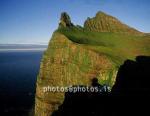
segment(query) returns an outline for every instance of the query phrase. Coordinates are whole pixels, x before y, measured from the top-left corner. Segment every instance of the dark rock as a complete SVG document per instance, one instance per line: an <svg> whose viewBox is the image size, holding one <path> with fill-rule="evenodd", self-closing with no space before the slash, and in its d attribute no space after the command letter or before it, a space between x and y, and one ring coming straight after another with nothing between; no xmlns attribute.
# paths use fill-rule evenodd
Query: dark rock
<svg viewBox="0 0 150 116"><path fill-rule="evenodd" d="M61 13L61 16L59 26L62 27L60 26L67 27L72 27L73 26L73 22L72 24L71 19L69 15L65 12Z"/></svg>

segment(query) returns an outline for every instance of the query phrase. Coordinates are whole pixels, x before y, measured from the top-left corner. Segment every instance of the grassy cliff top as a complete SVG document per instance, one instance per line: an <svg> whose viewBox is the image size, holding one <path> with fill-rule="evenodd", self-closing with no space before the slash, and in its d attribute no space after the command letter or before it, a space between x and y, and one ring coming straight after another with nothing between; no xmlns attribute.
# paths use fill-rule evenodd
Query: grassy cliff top
<svg viewBox="0 0 150 116"><path fill-rule="evenodd" d="M125 59L133 59L137 56L142 55L150 55L150 37L144 36L132 35L128 35L119 33L107 32L93 32L85 30L80 28L74 27L70 28L62 28L57 30L57 32L59 32L63 34L72 41L78 44L80 44L84 46L84 47L88 49L93 50L98 53L102 53L109 57L115 64L119 65L123 63Z"/></svg>
<svg viewBox="0 0 150 116"><path fill-rule="evenodd" d="M55 31L63 34L74 43L80 44L87 49L93 50L94 51L98 53L101 53L107 56L112 60L114 64L119 65L123 63L126 59L130 59L134 60L135 57L141 55L150 55L150 36L146 34L140 32L135 29L128 26L122 23L116 18L106 14L102 12L98 12L94 18L88 18L85 22L84 27L71 25L73 26L60 27Z"/></svg>

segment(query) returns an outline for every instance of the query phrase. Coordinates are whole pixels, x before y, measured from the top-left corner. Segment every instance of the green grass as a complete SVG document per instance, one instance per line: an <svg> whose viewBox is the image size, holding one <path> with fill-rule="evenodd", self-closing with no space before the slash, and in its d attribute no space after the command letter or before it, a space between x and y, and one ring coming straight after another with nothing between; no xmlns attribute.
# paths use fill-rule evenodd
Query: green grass
<svg viewBox="0 0 150 116"><path fill-rule="evenodd" d="M105 55L117 66L118 66L123 63L126 59L129 59L134 60L135 57L141 55L150 55L150 46L149 48L150 42L150 36L140 35L129 35L122 33L103 32L91 32L81 28L76 27L73 27L69 28L60 28L56 31L63 34L69 38L72 41L78 44L80 44L87 48L88 49L94 50L95 52L100 53Z"/></svg>

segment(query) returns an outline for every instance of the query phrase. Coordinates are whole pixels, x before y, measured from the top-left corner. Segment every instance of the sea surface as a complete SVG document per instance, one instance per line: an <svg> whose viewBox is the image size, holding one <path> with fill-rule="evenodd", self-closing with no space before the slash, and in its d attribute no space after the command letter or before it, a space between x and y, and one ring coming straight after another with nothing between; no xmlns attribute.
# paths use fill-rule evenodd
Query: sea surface
<svg viewBox="0 0 150 116"><path fill-rule="evenodd" d="M26 116L30 115L31 116L34 111L33 112L34 106L34 101L36 85L36 81L39 70L41 58L42 58L43 50L11 50L9 51L4 50L0 51L0 116L10 115L11 116Z"/></svg>

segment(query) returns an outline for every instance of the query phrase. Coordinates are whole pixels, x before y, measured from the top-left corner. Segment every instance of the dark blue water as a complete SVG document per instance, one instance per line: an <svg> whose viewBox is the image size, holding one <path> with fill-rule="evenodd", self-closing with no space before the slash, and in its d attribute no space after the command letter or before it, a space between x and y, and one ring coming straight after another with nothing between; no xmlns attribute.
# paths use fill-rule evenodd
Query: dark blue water
<svg viewBox="0 0 150 116"><path fill-rule="evenodd" d="M39 70L40 62L40 61L42 57L43 51L16 51L11 52L0 52L0 115L11 115L20 116L24 115L26 116L30 113L31 113L34 106L34 100L36 84L36 78Z"/></svg>

